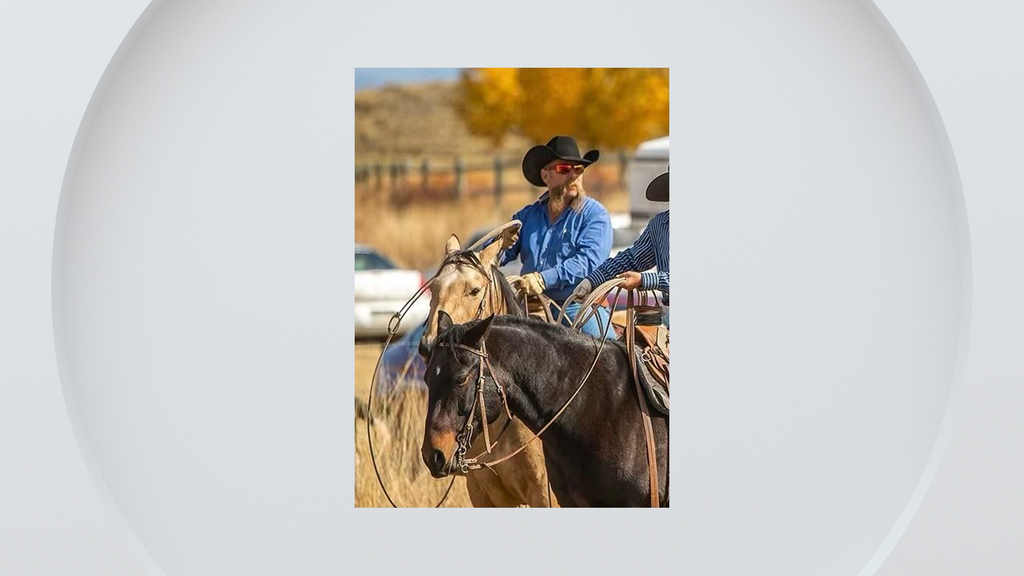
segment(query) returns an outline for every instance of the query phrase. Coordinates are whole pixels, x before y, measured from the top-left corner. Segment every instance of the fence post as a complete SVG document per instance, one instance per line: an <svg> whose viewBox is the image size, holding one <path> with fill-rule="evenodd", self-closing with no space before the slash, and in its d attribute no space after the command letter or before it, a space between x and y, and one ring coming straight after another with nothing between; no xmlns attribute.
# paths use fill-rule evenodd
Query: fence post
<svg viewBox="0 0 1024 576"><path fill-rule="evenodd" d="M429 178L429 161L425 157L422 161L420 171L421 169L421 185L422 193L426 194L428 190Z"/></svg>
<svg viewBox="0 0 1024 576"><path fill-rule="evenodd" d="M389 167L390 175L390 191L393 196L398 190L397 182L398 178L398 165L394 162L392 162Z"/></svg>
<svg viewBox="0 0 1024 576"><path fill-rule="evenodd" d="M465 189L464 166L461 157L456 157L454 164L454 197L457 199L463 196Z"/></svg>
<svg viewBox="0 0 1024 576"><path fill-rule="evenodd" d="M382 173L383 171L381 163L376 163L374 167L376 178L376 189L379 190L382 188L383 182L383 177Z"/></svg>
<svg viewBox="0 0 1024 576"><path fill-rule="evenodd" d="M503 184L502 180L503 168L502 159L499 157L495 157L494 162L494 189L496 202L499 207L501 205L503 190Z"/></svg>
<svg viewBox="0 0 1024 576"><path fill-rule="evenodd" d="M627 186L626 177L626 173L628 165L628 159L625 151L621 150L619 152L619 161L620 167L619 182L620 186L625 188Z"/></svg>

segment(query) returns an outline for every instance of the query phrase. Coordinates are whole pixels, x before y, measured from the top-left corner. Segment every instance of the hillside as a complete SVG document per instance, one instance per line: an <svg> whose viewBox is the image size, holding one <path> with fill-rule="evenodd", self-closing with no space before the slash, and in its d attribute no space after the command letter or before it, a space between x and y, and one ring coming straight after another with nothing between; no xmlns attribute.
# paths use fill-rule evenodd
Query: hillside
<svg viewBox="0 0 1024 576"><path fill-rule="evenodd" d="M402 85L360 90L355 93L355 163L362 163L398 158L442 157L448 159L458 155L466 157L492 156L499 151L503 156L520 157L533 144L518 136L507 137L500 150L495 150L486 140L470 135L452 105L457 84L453 82L435 82L419 84Z"/></svg>

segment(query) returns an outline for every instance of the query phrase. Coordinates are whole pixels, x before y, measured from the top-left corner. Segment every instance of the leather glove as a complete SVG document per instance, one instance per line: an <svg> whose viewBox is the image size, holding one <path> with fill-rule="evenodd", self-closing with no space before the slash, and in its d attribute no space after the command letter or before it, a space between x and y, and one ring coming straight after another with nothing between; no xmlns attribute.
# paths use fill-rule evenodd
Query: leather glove
<svg viewBox="0 0 1024 576"><path fill-rule="evenodd" d="M527 295L534 296L540 295L545 289L545 283L539 272L532 272L521 277L520 286L521 288Z"/></svg>
<svg viewBox="0 0 1024 576"><path fill-rule="evenodd" d="M571 296L571 300L578 302L583 302L592 290L593 287L589 279L584 279L575 288Z"/></svg>

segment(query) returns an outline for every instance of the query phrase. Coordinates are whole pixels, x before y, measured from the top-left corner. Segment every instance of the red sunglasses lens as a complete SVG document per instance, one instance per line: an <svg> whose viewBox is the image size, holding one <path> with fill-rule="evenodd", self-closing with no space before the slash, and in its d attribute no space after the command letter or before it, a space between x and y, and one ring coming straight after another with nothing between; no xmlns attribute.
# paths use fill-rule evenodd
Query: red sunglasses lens
<svg viewBox="0 0 1024 576"><path fill-rule="evenodd" d="M581 165L559 164L554 166L556 173L561 174L568 174L574 172L577 174L581 174L585 168Z"/></svg>

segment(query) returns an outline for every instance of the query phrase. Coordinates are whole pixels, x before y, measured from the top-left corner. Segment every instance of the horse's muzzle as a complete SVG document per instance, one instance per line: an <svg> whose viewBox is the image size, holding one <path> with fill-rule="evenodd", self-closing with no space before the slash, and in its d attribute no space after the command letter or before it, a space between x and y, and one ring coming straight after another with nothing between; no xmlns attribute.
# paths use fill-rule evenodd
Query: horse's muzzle
<svg viewBox="0 0 1024 576"><path fill-rule="evenodd" d="M428 433L421 447L421 456L428 469L435 478L443 478L452 474L461 474L462 472L457 465L456 456L459 448L455 433L451 431L434 431Z"/></svg>
<svg viewBox="0 0 1024 576"><path fill-rule="evenodd" d="M449 458L440 449L424 447L422 453L423 459L429 471L434 478L443 478L448 476L451 471L452 466L449 462Z"/></svg>

